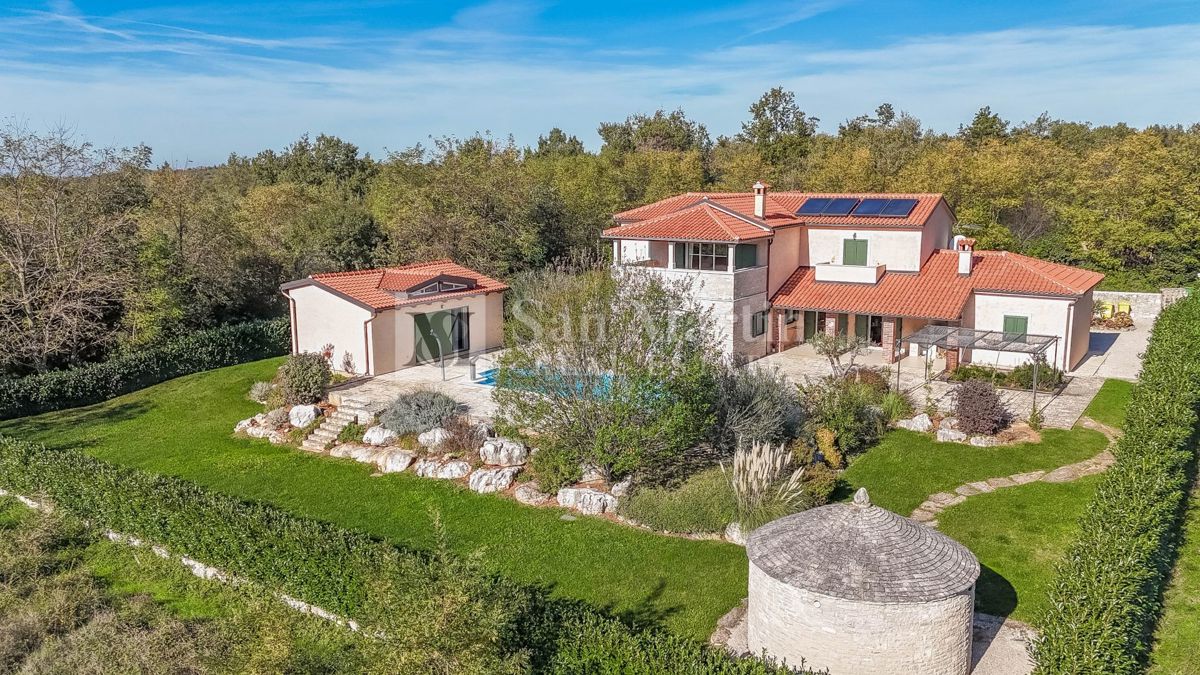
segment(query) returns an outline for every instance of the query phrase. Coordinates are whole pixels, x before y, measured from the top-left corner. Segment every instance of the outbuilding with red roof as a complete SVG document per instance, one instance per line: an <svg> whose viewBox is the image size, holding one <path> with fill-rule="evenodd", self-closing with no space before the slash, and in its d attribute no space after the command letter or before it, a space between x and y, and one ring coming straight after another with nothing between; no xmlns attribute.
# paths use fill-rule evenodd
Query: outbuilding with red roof
<svg viewBox="0 0 1200 675"><path fill-rule="evenodd" d="M282 285L281 291L288 299L291 318L293 353L310 352L325 353L336 370L353 374L378 375L421 363L477 353L500 347L503 339L503 293L509 288L504 283L446 259L395 267L317 274Z"/></svg>

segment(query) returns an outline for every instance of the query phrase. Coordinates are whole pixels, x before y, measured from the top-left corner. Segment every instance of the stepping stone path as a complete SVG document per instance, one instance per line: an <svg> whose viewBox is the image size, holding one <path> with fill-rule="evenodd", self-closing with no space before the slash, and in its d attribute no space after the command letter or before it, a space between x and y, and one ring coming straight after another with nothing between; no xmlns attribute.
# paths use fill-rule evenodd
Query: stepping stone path
<svg viewBox="0 0 1200 675"><path fill-rule="evenodd" d="M1119 431L1089 418L1080 418L1079 425L1102 432L1109 440L1109 447L1094 457L1048 471L1041 470L972 482L958 486L952 493L942 492L931 495L913 511L910 517L920 523L936 528L938 515L946 509L964 502L971 496L1035 482L1058 483L1072 482L1081 478L1101 473L1111 466L1116 460L1109 449L1120 435Z"/></svg>

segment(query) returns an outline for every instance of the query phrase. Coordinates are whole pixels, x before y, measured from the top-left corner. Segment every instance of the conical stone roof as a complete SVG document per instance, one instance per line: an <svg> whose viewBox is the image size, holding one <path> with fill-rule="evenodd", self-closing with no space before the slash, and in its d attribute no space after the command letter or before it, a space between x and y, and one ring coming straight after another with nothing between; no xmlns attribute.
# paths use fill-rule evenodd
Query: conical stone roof
<svg viewBox="0 0 1200 675"><path fill-rule="evenodd" d="M852 503L827 505L784 517L755 530L749 538L747 548L750 562L768 575L792 586L834 597L871 602L924 602L940 599L966 591L974 585L980 573L979 562L968 549L940 532L871 504L864 488L860 489Z"/></svg>

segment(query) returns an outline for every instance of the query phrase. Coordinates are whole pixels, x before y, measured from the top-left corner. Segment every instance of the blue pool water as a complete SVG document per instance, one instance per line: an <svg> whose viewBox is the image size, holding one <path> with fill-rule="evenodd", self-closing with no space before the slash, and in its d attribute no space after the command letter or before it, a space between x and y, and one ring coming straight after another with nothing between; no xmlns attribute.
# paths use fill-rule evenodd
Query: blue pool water
<svg viewBox="0 0 1200 675"><path fill-rule="evenodd" d="M496 380L499 368L491 368L480 373L476 383L481 385L494 387L496 384Z"/></svg>
<svg viewBox="0 0 1200 675"><path fill-rule="evenodd" d="M546 377L545 382L547 386L562 393L566 392L581 393L586 385L577 379L558 373L551 377ZM492 368L479 373L475 383L480 385L493 387L497 386L498 368ZM612 387L612 375L604 375L596 386L593 395L600 396L605 396L609 394Z"/></svg>

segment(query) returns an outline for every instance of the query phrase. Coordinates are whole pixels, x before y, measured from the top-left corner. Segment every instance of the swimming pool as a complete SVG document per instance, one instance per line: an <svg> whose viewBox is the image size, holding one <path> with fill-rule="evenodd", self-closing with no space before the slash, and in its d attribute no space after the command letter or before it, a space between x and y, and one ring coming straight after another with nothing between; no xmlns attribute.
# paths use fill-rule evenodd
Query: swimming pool
<svg viewBox="0 0 1200 675"><path fill-rule="evenodd" d="M524 390L546 392L547 389L561 394L568 393L582 393L586 384L579 378L575 378L559 373L552 373L543 378L542 387L532 387L528 386L516 387ZM479 373L474 383L483 386L496 387L499 368L491 368ZM604 374L594 388L593 395L602 397L608 395L612 388L612 374Z"/></svg>

